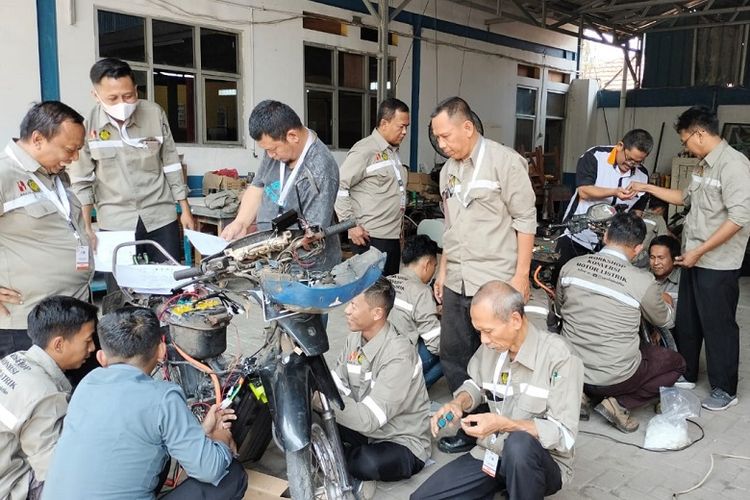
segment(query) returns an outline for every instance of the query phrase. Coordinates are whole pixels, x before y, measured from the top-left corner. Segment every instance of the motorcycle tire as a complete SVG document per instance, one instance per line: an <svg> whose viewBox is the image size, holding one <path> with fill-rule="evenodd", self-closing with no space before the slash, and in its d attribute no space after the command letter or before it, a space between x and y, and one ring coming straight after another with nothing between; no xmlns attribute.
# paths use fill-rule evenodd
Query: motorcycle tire
<svg viewBox="0 0 750 500"><path fill-rule="evenodd" d="M292 499L339 500L355 500L356 498L352 491L344 491L342 473L346 473L345 458L337 453L324 427L318 418L314 418L311 428L311 443L301 450L294 452L286 452L287 472L290 493Z"/></svg>
<svg viewBox="0 0 750 500"><path fill-rule="evenodd" d="M241 463L255 462L262 457L272 438L272 418L268 404L261 402L249 395L238 403L235 407L237 418L232 424L232 433L236 443L238 453L237 460Z"/></svg>

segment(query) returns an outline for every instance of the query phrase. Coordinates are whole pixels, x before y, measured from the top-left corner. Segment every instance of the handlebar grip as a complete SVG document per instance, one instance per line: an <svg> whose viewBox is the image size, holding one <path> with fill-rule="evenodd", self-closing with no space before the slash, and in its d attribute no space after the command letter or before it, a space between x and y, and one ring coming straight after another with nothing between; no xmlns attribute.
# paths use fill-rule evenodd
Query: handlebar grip
<svg viewBox="0 0 750 500"><path fill-rule="evenodd" d="M173 274L174 279L179 281L181 280L193 278L199 276L203 274L203 269L199 265L198 267L194 267L186 269L177 270Z"/></svg>
<svg viewBox="0 0 750 500"><path fill-rule="evenodd" d="M324 236L328 237L329 236L347 231L357 225L356 219L349 219L328 227L323 230Z"/></svg>

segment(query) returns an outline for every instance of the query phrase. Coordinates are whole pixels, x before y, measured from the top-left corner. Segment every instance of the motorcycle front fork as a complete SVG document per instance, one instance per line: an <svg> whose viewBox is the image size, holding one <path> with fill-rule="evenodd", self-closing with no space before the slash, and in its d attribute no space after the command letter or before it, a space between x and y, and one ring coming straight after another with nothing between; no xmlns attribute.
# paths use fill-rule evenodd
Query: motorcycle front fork
<svg viewBox="0 0 750 500"><path fill-rule="evenodd" d="M334 413L326 396L322 392L318 392L322 410L321 415L322 423L331 443L334 452L340 459L337 463L344 469L339 472L344 481L342 488L343 491L351 491L353 487L351 479L349 475L342 443L335 420Z"/></svg>

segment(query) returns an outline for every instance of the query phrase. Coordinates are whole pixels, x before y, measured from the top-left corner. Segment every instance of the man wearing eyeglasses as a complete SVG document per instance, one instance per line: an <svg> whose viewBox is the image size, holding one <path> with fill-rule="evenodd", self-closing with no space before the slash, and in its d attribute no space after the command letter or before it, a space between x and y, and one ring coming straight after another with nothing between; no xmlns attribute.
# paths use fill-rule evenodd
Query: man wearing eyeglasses
<svg viewBox="0 0 750 500"><path fill-rule="evenodd" d="M738 280L750 231L750 161L720 137L718 116L707 107L697 106L684 111L678 118L675 127L684 149L701 159L692 174L692 183L684 190L662 188L644 183L631 183L630 192L647 192L669 203L691 207L684 224L682 254L674 262L682 268L676 317L678 349L688 364L681 386L693 388L697 380L702 342L706 344L706 361L711 393L701 404L705 409L716 411L723 410L738 403L737 395L739 352L739 329L736 319L739 290Z"/></svg>
<svg viewBox="0 0 750 500"><path fill-rule="evenodd" d="M649 132L642 129L630 130L615 146L596 146L588 150L579 158L576 169L576 179L577 189L566 210L563 220L567 220L574 215L585 214L591 205L602 202L614 205L625 205L625 211L645 209L647 200L640 194L627 189L631 182L648 182L648 174L642 163L648 156L653 146L653 139ZM574 257L594 252L599 241L597 235L589 229L573 234L567 229L564 236L558 239L557 250L560 254L559 268Z"/></svg>

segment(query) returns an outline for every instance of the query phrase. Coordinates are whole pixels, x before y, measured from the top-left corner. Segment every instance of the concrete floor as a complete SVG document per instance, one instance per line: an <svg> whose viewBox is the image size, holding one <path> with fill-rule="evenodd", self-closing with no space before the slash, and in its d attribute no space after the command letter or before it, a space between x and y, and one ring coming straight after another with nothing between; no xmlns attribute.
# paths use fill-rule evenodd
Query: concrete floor
<svg viewBox="0 0 750 500"><path fill-rule="evenodd" d="M662 453L650 452L589 434L598 433L620 441L642 445L648 421L655 415L650 405L633 413L641 422L640 430L630 435L625 435L611 427L598 414L593 414L589 422L581 422L576 451L575 478L551 499L671 499L673 493L688 489L700 481L709 468L712 453L750 456L750 365L747 361L750 357L750 278L742 278L738 320L741 330L741 360L739 378L739 404L723 412L703 412L696 420L704 429L706 437L684 451ZM716 458L712 474L701 488L678 498L693 499L715 498L745 500L750 499L750 460ZM253 310L248 318L236 318L228 331L229 353L252 354L261 344L262 319L258 310ZM454 457L441 453L434 442L432 459L436 462L409 480L396 483L379 483L375 498L379 500L404 500L428 477ZM329 334L331 349L326 357L331 364L342 348L348 332L341 307L329 314ZM285 463L282 453L272 443L262 459L250 468L279 477L285 477ZM451 398L446 384L442 379L430 389L430 396L433 401L446 402ZM700 399L710 391L703 366L695 392ZM530 304L547 306L542 291L536 290ZM689 429L691 437L696 438L701 432L692 424ZM543 328L543 319L532 317L533 321Z"/></svg>

